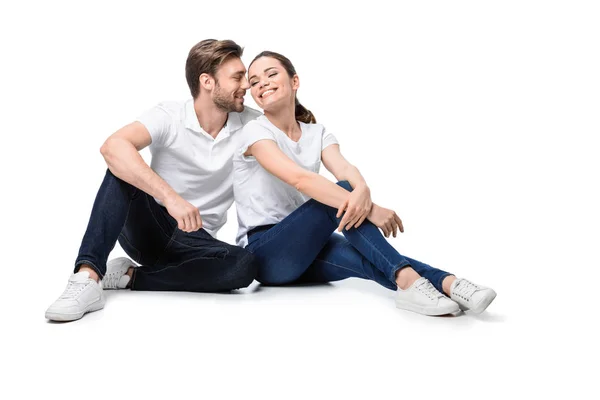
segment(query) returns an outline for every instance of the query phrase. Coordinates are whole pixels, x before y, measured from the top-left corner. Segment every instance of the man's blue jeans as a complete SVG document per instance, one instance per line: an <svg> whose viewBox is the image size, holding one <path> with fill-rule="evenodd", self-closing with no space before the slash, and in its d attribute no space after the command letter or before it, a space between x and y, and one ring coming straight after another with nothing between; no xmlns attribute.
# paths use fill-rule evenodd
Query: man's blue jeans
<svg viewBox="0 0 600 400"><path fill-rule="evenodd" d="M88 226L83 239L75 265L75 273L81 264L89 264L102 278L106 272L106 264L109 254L118 240L122 248L132 259L141 264L140 268L135 268L131 283L131 289L136 290L217 292L235 289L250 285L256 276L256 266L253 255L245 249L222 242L214 238L203 229L188 234L178 229L176 220L149 195L115 176L108 169L94 203Z"/></svg>
<svg viewBox="0 0 600 400"><path fill-rule="evenodd" d="M335 217L338 210L311 199L305 203L276 225L257 231L249 236L246 248L255 255L258 266L257 281L269 285L279 285L300 282L329 282L354 277L372 280L392 290L396 290L395 275L399 269L410 266L420 275L426 278L442 293L442 280L450 274L400 254L388 242L376 226L367 220L358 228L343 231L343 236L334 233L342 219ZM347 190L352 191L350 184L346 180L337 183Z"/></svg>

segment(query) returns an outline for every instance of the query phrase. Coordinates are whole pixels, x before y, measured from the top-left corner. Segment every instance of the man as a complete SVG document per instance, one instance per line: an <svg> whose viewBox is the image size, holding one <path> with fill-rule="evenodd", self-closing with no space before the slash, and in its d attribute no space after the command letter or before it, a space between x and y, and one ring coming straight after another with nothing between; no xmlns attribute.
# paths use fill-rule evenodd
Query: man
<svg viewBox="0 0 600 400"><path fill-rule="evenodd" d="M252 254L241 248L214 239L216 232L225 224L228 210L233 201L232 175L232 156L243 125L259 116L260 112L243 106L245 92L249 87L244 66L241 60L243 49L231 40L218 41L213 39L200 42L190 50L186 64L186 78L193 98L185 102L161 103L109 137L101 148L108 170L97 195L74 269L65 291L46 311L46 318L59 321L77 320L88 312L102 309L105 302L103 289L121 289L213 292L230 290L248 286L255 278L256 268ZM119 258L107 263L107 259L117 240L125 251L140 267L127 258ZM148 146L152 156L150 167L144 161L138 151Z"/></svg>

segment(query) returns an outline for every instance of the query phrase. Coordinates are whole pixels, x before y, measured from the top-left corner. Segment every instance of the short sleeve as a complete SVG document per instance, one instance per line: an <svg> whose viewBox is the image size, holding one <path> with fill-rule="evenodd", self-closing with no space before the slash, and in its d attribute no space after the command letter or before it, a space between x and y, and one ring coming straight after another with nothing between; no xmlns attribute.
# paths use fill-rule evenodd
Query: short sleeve
<svg viewBox="0 0 600 400"><path fill-rule="evenodd" d="M251 121L243 127L241 138L241 142L240 153L242 154L246 152L250 146L259 141L265 139L271 140L277 142L276 138L273 132L266 127L262 125L256 121Z"/></svg>
<svg viewBox="0 0 600 400"><path fill-rule="evenodd" d="M173 122L173 118L171 114L167 112L167 110L159 105L157 105L140 115L136 120L143 124L149 132L152 139L152 145L166 146L173 141L175 133L172 128Z"/></svg>
<svg viewBox="0 0 600 400"><path fill-rule="evenodd" d="M335 136L331 133L326 130L328 129L323 128L322 145L321 151L322 151L327 147L333 144L339 144Z"/></svg>

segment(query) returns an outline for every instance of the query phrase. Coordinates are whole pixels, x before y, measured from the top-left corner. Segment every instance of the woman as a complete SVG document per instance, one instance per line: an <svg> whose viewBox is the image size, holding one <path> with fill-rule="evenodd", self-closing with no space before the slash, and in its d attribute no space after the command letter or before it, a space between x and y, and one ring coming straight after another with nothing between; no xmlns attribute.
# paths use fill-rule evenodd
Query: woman
<svg viewBox="0 0 600 400"><path fill-rule="evenodd" d="M258 263L258 281L267 285L280 285L303 282L329 282L354 277L372 280L396 292L396 304L398 308L429 315L440 315L457 312L461 309L481 313L497 295L493 291L399 254L387 241L379 230L387 237L403 231L402 222L395 212L372 203L369 189L359 171L341 155L337 141L295 97L300 81L291 62L280 54L264 51L250 63L248 75L253 99L264 111L264 115L246 125L241 135L243 144L234 156L234 189L239 226L237 242L255 255ZM336 184L318 174L321 162L340 181ZM336 229L343 232L343 236L333 233Z"/></svg>

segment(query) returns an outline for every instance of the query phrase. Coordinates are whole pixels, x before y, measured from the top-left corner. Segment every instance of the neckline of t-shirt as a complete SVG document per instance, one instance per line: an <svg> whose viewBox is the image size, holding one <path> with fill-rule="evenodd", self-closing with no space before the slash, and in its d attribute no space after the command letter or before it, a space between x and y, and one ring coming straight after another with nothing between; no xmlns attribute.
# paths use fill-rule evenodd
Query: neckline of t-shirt
<svg viewBox="0 0 600 400"><path fill-rule="evenodd" d="M266 121L274 128L279 132L291 143L298 146L305 136L305 129L304 125L301 121L297 121L299 125L301 130L301 134L300 138L296 141L292 140L288 135L276 126L263 114L262 116L264 119Z"/></svg>

